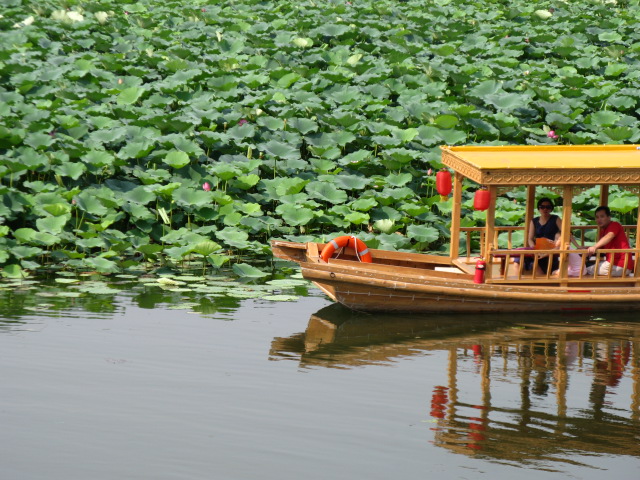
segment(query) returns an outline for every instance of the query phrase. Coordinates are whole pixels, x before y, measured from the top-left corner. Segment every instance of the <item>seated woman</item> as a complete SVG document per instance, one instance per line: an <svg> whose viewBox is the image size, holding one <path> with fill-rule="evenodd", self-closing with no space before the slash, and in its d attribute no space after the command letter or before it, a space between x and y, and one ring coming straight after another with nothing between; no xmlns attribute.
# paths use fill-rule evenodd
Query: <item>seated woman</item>
<svg viewBox="0 0 640 480"><path fill-rule="evenodd" d="M537 203L537 207L539 211L540 215L534 218L529 227L529 232L527 242L528 249L536 249L536 243L541 244L541 241L536 242L537 239L546 239L552 242L554 246L550 244L549 247L554 248L559 247L562 222L559 216L552 214L554 207L553 203L549 198L543 197ZM546 275L549 265L549 256L538 258L538 269L535 275ZM551 270L554 271L558 269L559 265L559 257L553 254ZM534 258L525 258L525 269L531 270L534 263ZM516 263L519 263L519 259L515 258Z"/></svg>

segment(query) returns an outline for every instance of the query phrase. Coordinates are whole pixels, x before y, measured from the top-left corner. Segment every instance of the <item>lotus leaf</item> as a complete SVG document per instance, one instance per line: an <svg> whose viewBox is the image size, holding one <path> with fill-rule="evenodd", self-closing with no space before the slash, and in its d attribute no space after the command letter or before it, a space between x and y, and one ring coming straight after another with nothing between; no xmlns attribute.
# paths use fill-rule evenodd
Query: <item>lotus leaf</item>
<svg viewBox="0 0 640 480"><path fill-rule="evenodd" d="M142 205L135 203L129 203L122 206L122 210L128 213L133 220L134 218L138 225L139 229L142 227L141 222L145 220L155 220L156 217L149 209Z"/></svg>
<svg viewBox="0 0 640 480"><path fill-rule="evenodd" d="M173 150L168 153L164 159L165 163L175 168L182 168L190 163L190 159L188 155L184 152L177 150Z"/></svg>
<svg viewBox="0 0 640 480"><path fill-rule="evenodd" d="M281 295L267 295L262 297L263 300L280 302L289 301L291 302L296 301L300 298L296 296L286 295L279 294Z"/></svg>
<svg viewBox="0 0 640 480"><path fill-rule="evenodd" d="M449 129L453 128L458 125L459 120L457 116L453 115L439 115L434 119L434 123L440 128ZM419 133L415 128L416 134Z"/></svg>
<svg viewBox="0 0 640 480"><path fill-rule="evenodd" d="M243 263L238 263L233 265L232 269L239 277L244 278L248 278L252 279L263 278L269 274L250 265Z"/></svg>
<svg viewBox="0 0 640 480"><path fill-rule="evenodd" d="M412 180L413 176L409 173L405 173L403 174L392 174L386 177L386 182L390 185L396 187L401 187L405 185Z"/></svg>
<svg viewBox="0 0 640 480"><path fill-rule="evenodd" d="M137 251L141 253L146 257L151 257L155 258L156 254L163 251L163 246L156 244L147 244L137 247Z"/></svg>
<svg viewBox="0 0 640 480"><path fill-rule="evenodd" d="M233 247L241 249L247 249L250 245L248 241L248 233L244 231L238 229L234 227L227 227L215 233L215 236L226 244Z"/></svg>
<svg viewBox="0 0 640 480"><path fill-rule="evenodd" d="M117 103L123 105L129 105L134 103L144 94L145 90L144 88L136 87L129 87L131 88L126 88L120 92L117 98Z"/></svg>
<svg viewBox="0 0 640 480"><path fill-rule="evenodd" d="M360 198L351 203L350 206L352 209L364 212L366 212L378 204L375 198L371 197L367 197L363 198Z"/></svg>
<svg viewBox="0 0 640 480"><path fill-rule="evenodd" d="M233 198L222 191L218 190L210 192L210 203L213 202L220 205L225 205L229 204L233 202Z"/></svg>
<svg viewBox="0 0 640 480"><path fill-rule="evenodd" d="M165 248L163 251L169 258L177 260L181 260L185 256L190 253L191 249L190 246L178 246L174 247Z"/></svg>
<svg viewBox="0 0 640 480"><path fill-rule="evenodd" d="M123 147L119 150L117 156L122 159L133 159L141 158L147 155L152 151L154 147L154 143L150 140L145 139L140 141L135 141L128 143Z"/></svg>
<svg viewBox="0 0 640 480"><path fill-rule="evenodd" d="M30 243L34 240L37 233L36 230L29 228L21 228L14 231L13 234L14 238L20 242L25 243Z"/></svg>
<svg viewBox="0 0 640 480"><path fill-rule="evenodd" d="M342 165L358 164L367 160L371 157L372 152L367 150L360 150L346 155L337 161Z"/></svg>
<svg viewBox="0 0 640 480"><path fill-rule="evenodd" d="M233 258L230 256L218 254L212 254L206 257L207 262L217 268L219 268L225 263L231 260Z"/></svg>
<svg viewBox="0 0 640 480"><path fill-rule="evenodd" d="M364 177L353 175L339 175L333 177L333 180L336 185L346 190L361 190L367 187L371 183L368 179Z"/></svg>
<svg viewBox="0 0 640 480"><path fill-rule="evenodd" d="M124 197L127 201L143 205L145 205L152 201L157 200L155 194L150 191L147 187L139 186L125 193Z"/></svg>
<svg viewBox="0 0 640 480"><path fill-rule="evenodd" d="M213 174L217 177L224 181L227 181L238 176L240 174L240 170L235 166L231 164L222 163L218 163L213 165L208 166L208 171Z"/></svg>
<svg viewBox="0 0 640 480"><path fill-rule="evenodd" d="M315 217L313 210L295 205L296 204L283 204L276 207L276 212L281 215L284 221L289 225L295 226L306 225Z"/></svg>
<svg viewBox="0 0 640 480"><path fill-rule="evenodd" d="M291 146L275 140L272 140L267 143L260 146L262 148L267 152L272 155L279 158L288 159L298 159L300 156L300 151L297 149Z"/></svg>
<svg viewBox="0 0 640 480"><path fill-rule="evenodd" d="M637 209L638 207L638 199L637 195L632 197L617 197L611 200L608 205L612 210L624 214Z"/></svg>
<svg viewBox="0 0 640 480"><path fill-rule="evenodd" d="M620 119L620 115L614 112L610 111L598 111L590 116L590 120L591 124L601 127L605 127L612 126Z"/></svg>
<svg viewBox="0 0 640 480"><path fill-rule="evenodd" d="M305 189L310 197L320 199L318 200L326 201L332 204L338 204L346 202L348 198L346 192L331 185L323 182L314 181L306 185Z"/></svg>
<svg viewBox="0 0 640 480"><path fill-rule="evenodd" d="M60 216L69 213L71 209L71 205L67 203L54 203L50 204L44 205L42 207L44 211L54 216Z"/></svg>
<svg viewBox="0 0 640 480"><path fill-rule="evenodd" d="M260 176L255 174L251 174L249 175L237 177L234 183L237 187L244 190L248 190L258 184L260 180Z"/></svg>
<svg viewBox="0 0 640 480"><path fill-rule="evenodd" d="M60 283L70 284L79 283L80 281L79 279L75 278L57 278L56 277L55 282Z"/></svg>
<svg viewBox="0 0 640 480"><path fill-rule="evenodd" d="M72 216L69 214L64 214L59 216L52 216L41 218L36 221L36 225L38 229L42 232L51 234L56 235L60 234Z"/></svg>
<svg viewBox="0 0 640 480"><path fill-rule="evenodd" d="M196 190L185 187L180 187L172 192L172 198L177 204L183 207L190 208L204 206L212 203L213 199L210 193L202 190Z"/></svg>
<svg viewBox="0 0 640 480"><path fill-rule="evenodd" d="M25 144L37 150L41 150L54 144L55 141L54 136L50 135L49 132L41 131L40 132L28 133L24 140Z"/></svg>
<svg viewBox="0 0 640 480"><path fill-rule="evenodd" d="M435 242L439 238L439 234L438 230L432 227L423 225L410 225L407 229L407 236L420 242L424 242L429 243Z"/></svg>
<svg viewBox="0 0 640 480"><path fill-rule="evenodd" d="M15 279L20 278L25 278L29 275L17 264L9 264L4 266L0 272L0 275L5 278L11 278Z"/></svg>
<svg viewBox="0 0 640 480"><path fill-rule="evenodd" d="M40 248L36 247L20 246L16 246L11 249L11 255L18 259L22 259L29 258L39 255L44 251Z"/></svg>
<svg viewBox="0 0 640 480"><path fill-rule="evenodd" d="M382 249L397 250L410 247L410 243L409 239L403 236L396 233L390 234L383 233L377 236L380 242L380 248Z"/></svg>

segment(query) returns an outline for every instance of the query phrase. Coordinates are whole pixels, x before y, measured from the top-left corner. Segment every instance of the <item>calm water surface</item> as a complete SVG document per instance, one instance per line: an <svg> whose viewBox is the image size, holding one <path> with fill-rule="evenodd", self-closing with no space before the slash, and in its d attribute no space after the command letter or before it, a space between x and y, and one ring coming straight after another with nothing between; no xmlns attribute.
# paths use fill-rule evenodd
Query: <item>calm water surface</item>
<svg viewBox="0 0 640 480"><path fill-rule="evenodd" d="M640 479L640 327L635 315L560 315L542 320L540 316L371 315L355 314L332 304L312 288L295 302L278 303L259 299L238 300L202 299L185 309L175 309L194 300L188 293L171 293L114 285L112 294L64 298L38 295L40 286L0 291L0 414L0 479L262 479L395 479L556 478L599 479L609 475Z"/></svg>

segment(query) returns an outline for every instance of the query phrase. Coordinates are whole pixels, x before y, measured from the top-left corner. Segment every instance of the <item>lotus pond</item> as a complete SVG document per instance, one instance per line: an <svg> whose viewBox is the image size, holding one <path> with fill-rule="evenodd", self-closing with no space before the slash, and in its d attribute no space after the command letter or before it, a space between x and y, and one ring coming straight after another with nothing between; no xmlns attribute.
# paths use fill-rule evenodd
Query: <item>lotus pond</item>
<svg viewBox="0 0 640 480"><path fill-rule="evenodd" d="M445 250L450 203L435 195L433 170L440 168L440 144L568 144L639 142L640 134L638 108L640 68L640 11L637 0L542 1L382 0L216 1L103 0L3 0L0 16L0 264L2 276L16 278L50 264L115 274L150 261L172 265L198 255L215 271L227 262L268 255L268 239L321 240L343 233L358 234L370 247L400 250ZM522 221L524 193L515 191L499 197L498 224L511 225ZM637 208L637 194L613 192L610 207L623 216ZM485 217L472 209L472 183L464 191L463 226L474 226ZM598 196L586 191L573 210L592 211ZM578 225L591 220L577 217L571 223Z"/></svg>
<svg viewBox="0 0 640 480"><path fill-rule="evenodd" d="M330 302L297 274L248 285L234 276L156 275L142 273L116 276L54 274L47 280L0 281L0 374L3 380L0 408L3 478L38 479L260 479L304 478L313 479L463 478L600 479L604 474L635 478L640 470L640 326L635 315L585 315L521 316L516 320L503 316L432 315L428 316L356 314Z"/></svg>

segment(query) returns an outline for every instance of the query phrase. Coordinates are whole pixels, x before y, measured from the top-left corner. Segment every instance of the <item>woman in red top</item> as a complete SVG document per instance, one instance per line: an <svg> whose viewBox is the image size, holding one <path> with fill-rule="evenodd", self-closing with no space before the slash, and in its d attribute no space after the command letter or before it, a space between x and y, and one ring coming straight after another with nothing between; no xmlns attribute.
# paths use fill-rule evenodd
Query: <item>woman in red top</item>
<svg viewBox="0 0 640 480"><path fill-rule="evenodd" d="M617 249L629 249L630 247L627 237L621 224L611 220L611 213L609 207L605 206L599 206L595 212L595 221L599 228L599 239L596 244L588 248L589 255L594 254L598 248ZM634 267L634 262L630 254L617 253L613 254L613 262L611 258L612 254L607 252L606 257L606 261L600 263L598 269L598 275L607 275L612 267L612 276L622 276L626 260L626 272L633 271ZM595 266L591 266L586 270L589 274L593 273Z"/></svg>

